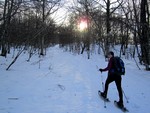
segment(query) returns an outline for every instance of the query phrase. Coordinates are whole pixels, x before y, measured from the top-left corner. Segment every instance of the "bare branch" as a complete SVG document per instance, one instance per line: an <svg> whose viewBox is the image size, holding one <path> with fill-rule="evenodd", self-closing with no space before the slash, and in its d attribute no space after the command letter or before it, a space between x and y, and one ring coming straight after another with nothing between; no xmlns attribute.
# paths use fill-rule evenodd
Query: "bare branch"
<svg viewBox="0 0 150 113"><path fill-rule="evenodd" d="M110 12L110 14L114 13L119 7L123 5L122 2L123 4L123 0L120 2L122 3L117 2L120 4L118 6L113 9L114 10ZM117 1L118 1L118 0L117 0Z"/></svg>

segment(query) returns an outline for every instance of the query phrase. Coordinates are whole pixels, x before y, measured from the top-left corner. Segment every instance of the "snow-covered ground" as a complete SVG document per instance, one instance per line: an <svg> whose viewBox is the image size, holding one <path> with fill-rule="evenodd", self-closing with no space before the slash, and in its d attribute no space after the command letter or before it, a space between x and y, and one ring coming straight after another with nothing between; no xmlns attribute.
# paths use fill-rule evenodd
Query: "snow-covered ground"
<svg viewBox="0 0 150 113"><path fill-rule="evenodd" d="M115 83L110 84L108 96L111 101L110 103L107 103L107 108L104 108L104 102L99 98L98 94L98 90L102 90L102 78L104 82L107 76L107 72L101 74L98 70L97 66L103 68L108 65L103 56L97 54L93 54L89 60L86 55L74 55L68 52L65 52L57 46L49 48L46 56L39 58L38 56L34 55L29 62L26 61L28 58L27 54L22 54L9 71L5 70L10 63L12 59L11 53L6 59L0 56L0 113L121 113L122 111L116 108L113 103L114 100L118 100L118 95ZM122 86L129 103L126 102L126 98L124 98L124 105L128 108L130 113L150 113L149 107L150 99L150 73L144 70L139 70L136 65L134 61L124 60L126 68L126 75L122 77Z"/></svg>

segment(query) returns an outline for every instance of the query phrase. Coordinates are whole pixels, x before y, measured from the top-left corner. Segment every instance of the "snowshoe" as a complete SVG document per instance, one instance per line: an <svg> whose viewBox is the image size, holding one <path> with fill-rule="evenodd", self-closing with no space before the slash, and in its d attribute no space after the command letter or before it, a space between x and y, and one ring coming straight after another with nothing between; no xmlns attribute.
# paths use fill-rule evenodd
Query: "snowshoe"
<svg viewBox="0 0 150 113"><path fill-rule="evenodd" d="M125 108L123 104L116 101L114 101L115 106L120 109L124 112L129 112L129 111L126 107Z"/></svg>
<svg viewBox="0 0 150 113"><path fill-rule="evenodd" d="M102 93L99 89L98 94L101 98L102 99L106 102L110 102L109 98L106 98L105 94L103 93Z"/></svg>

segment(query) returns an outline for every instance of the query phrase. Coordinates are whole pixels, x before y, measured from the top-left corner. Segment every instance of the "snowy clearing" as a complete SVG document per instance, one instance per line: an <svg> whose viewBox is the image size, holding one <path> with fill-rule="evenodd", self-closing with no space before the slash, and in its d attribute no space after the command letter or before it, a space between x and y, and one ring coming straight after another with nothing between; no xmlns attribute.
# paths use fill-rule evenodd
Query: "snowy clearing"
<svg viewBox="0 0 150 113"><path fill-rule="evenodd" d="M11 53L6 59L0 56L0 113L122 113L122 111L116 108L113 103L114 100L118 100L118 93L116 88L115 83L110 84L108 94L108 96L111 101L110 103L107 103L107 108L104 108L104 102L99 98L98 94L98 90L102 90L102 81L101 74L104 82L107 76L107 72L102 74L98 71L97 67L103 67L107 66L107 61L106 63L103 56L97 54L93 54L89 60L88 60L86 55L74 55L68 52L65 52L57 46L48 49L47 55L43 57L39 58L38 55L32 57L30 62L27 62L28 57L26 54L22 54L16 62L10 69L9 72L5 70L10 63L12 59ZM122 77L122 86L125 93L129 102L128 104L124 97L124 102L125 106L129 109L129 113L149 113L150 93L150 73L144 70L139 70L136 65L134 61L123 59L125 63L126 69L126 75Z"/></svg>

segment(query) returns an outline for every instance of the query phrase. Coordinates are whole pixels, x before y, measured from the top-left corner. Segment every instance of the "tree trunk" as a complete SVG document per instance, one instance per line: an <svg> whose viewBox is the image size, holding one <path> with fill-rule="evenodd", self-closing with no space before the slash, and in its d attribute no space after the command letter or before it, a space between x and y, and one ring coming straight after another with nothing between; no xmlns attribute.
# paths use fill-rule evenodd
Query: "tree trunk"
<svg viewBox="0 0 150 113"><path fill-rule="evenodd" d="M41 43L40 41L41 47L40 55L44 55L44 37L45 35L43 31L42 35L44 36L41 36L41 41L40 39ZM44 25L45 19L45 0L43 0L43 4L42 9L43 9L42 20L42 21Z"/></svg>
<svg viewBox="0 0 150 113"><path fill-rule="evenodd" d="M141 34L142 38L141 39L141 43L142 57L143 61L145 64L147 70L149 70L150 69L149 65L150 67L150 44L148 34L149 36L149 30L148 32L149 28L149 24L147 20L147 12L146 8L148 4L147 5L147 0L142 0L141 3L141 11L140 15L141 19L140 17L141 30Z"/></svg>
<svg viewBox="0 0 150 113"><path fill-rule="evenodd" d="M110 36L110 30L111 32L110 23L110 0L107 0L107 4L105 5L107 5L106 12L106 31L107 29L106 34L106 40L105 44L106 54L108 54L110 45L109 46Z"/></svg>
<svg viewBox="0 0 150 113"><path fill-rule="evenodd" d="M6 44L6 36L5 38L6 32L6 17L7 5L8 1L6 0L5 1L3 15L3 19L4 17L3 21L3 25L1 26L3 26L1 38L2 42L1 41L2 46L1 44L2 47L1 56L5 56L5 58L7 53Z"/></svg>

